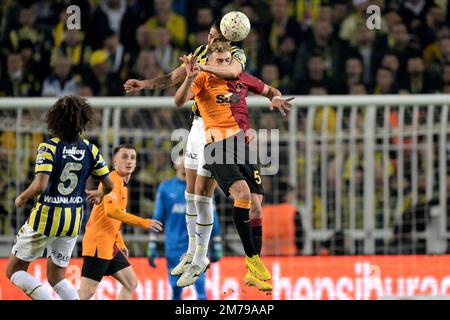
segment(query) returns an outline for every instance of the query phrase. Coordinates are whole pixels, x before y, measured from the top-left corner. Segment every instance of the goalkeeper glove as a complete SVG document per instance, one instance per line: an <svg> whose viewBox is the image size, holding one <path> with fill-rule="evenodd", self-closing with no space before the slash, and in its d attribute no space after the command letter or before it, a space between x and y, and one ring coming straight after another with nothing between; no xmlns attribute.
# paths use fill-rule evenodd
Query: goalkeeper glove
<svg viewBox="0 0 450 320"><path fill-rule="evenodd" d="M157 248L157 243L154 241L149 241L147 249L147 256L149 265L153 268L156 268L155 259L155 258L160 256L159 255Z"/></svg>
<svg viewBox="0 0 450 320"><path fill-rule="evenodd" d="M221 242L221 238L220 236L218 237L214 237L212 240L212 249L210 253L210 261L213 263L219 261L223 256L223 247Z"/></svg>

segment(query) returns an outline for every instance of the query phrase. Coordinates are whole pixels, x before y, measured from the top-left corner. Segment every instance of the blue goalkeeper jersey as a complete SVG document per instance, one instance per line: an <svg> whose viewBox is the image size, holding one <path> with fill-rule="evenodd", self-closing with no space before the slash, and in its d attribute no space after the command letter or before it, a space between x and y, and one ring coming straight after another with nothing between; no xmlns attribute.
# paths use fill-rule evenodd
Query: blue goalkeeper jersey
<svg viewBox="0 0 450 320"><path fill-rule="evenodd" d="M157 193L155 207L154 219L161 221L164 225L165 237L165 255L167 256L175 254L179 255L187 250L189 238L188 237L185 217L186 209L186 203L185 196L186 182L175 177L161 183L158 188ZM220 235L220 226L217 212L214 207L214 224L211 236Z"/></svg>

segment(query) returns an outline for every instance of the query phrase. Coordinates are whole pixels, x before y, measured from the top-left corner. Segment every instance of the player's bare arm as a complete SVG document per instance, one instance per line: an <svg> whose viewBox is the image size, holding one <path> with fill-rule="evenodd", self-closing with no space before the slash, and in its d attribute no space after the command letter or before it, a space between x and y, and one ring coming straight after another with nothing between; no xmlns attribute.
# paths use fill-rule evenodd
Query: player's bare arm
<svg viewBox="0 0 450 320"><path fill-rule="evenodd" d="M186 102L194 97L191 87L195 78L200 71L195 63L185 56L180 58L184 63L185 67L186 75L185 79L183 83L178 89L175 95L174 100L177 107L182 107Z"/></svg>
<svg viewBox="0 0 450 320"><path fill-rule="evenodd" d="M270 110L274 110L274 108L278 109L280 113L284 116L286 116L287 112L292 109L290 108L293 106L289 103L294 99L294 97L286 98L282 98L282 96L281 92L277 89L265 84L264 87L263 91L261 94L271 100L270 109Z"/></svg>
<svg viewBox="0 0 450 320"><path fill-rule="evenodd" d="M132 93L137 92L141 90L148 89L165 89L169 87L173 86L180 82L186 75L184 66L180 66L168 74L158 77L151 79L142 80L130 79L125 82L124 87L126 93Z"/></svg>
<svg viewBox="0 0 450 320"><path fill-rule="evenodd" d="M231 63L227 65L213 66L206 64L205 65L197 64L198 68L202 71L208 72L213 74L220 78L225 79L234 79L238 77L242 72L243 71L242 64L238 61L236 59L232 59Z"/></svg>
<svg viewBox="0 0 450 320"><path fill-rule="evenodd" d="M87 194L86 200L92 203L93 204L100 204L104 196L108 194L112 191L114 187L114 183L112 179L108 176L103 179L102 179L98 189L94 190L86 190L86 194Z"/></svg>
<svg viewBox="0 0 450 320"><path fill-rule="evenodd" d="M27 189L15 199L15 204L17 208L22 208L28 200L29 199L37 196L43 192L47 187L50 175L42 173L37 173L33 181Z"/></svg>

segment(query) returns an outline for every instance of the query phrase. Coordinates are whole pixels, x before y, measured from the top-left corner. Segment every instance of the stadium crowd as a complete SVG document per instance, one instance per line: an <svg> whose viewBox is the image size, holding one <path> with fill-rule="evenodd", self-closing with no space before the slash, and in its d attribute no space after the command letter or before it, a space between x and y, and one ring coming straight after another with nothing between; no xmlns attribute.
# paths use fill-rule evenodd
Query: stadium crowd
<svg viewBox="0 0 450 320"><path fill-rule="evenodd" d="M286 94L383 94L450 93L450 1L440 0L290 0L236 0L232 1L210 0L101 0L56 1L0 0L0 96L19 97L76 95L87 96L124 96L123 83L130 78L142 79L155 77L169 72L179 65L179 57L206 42L211 23L229 10L238 9L248 16L252 24L250 35L240 45L247 55L246 70ZM165 109L155 112L129 109L121 115L123 128L141 128L158 131L161 138L131 140L138 149L141 164L135 184L130 190L139 198L131 212L147 212L151 205L157 185L163 180L175 175L170 163L171 136L160 133L182 127L189 128L189 114ZM14 164L15 133L4 129L0 128L0 187L15 183L6 167ZM25 181L32 176L33 149L44 139L44 134L31 131L23 138L29 152L19 180ZM286 121L261 112L260 116L254 116L254 127L288 129ZM81 8L81 30L66 29L67 7L73 3ZM366 9L370 4L381 7L381 28L372 30L368 28ZM11 201L14 197L15 186L0 195L0 217L12 217ZM42 115L28 110L24 115L24 128L36 128ZM274 189L287 179L287 171L268 179L266 190ZM146 96L172 96L176 87L163 90L145 90L136 94ZM0 218L0 234L11 234L9 227ZM1 123L6 127L11 119L3 112ZM266 202L278 202L272 194L268 194ZM330 119L330 127L335 126Z"/></svg>

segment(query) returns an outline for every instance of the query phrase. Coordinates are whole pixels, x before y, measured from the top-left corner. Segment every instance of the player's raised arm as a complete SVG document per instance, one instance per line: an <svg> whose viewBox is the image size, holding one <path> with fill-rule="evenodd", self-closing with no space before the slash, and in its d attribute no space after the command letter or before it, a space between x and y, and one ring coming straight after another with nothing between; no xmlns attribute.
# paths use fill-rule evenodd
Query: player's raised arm
<svg viewBox="0 0 450 320"><path fill-rule="evenodd" d="M220 78L225 79L234 79L238 77L242 72L243 71L243 67L241 63L235 58L234 57L229 65L213 66L207 64L203 65L201 64L197 64L198 68L202 71L208 72L213 74Z"/></svg>
<svg viewBox="0 0 450 320"><path fill-rule="evenodd" d="M282 96L281 92L277 89L270 86L266 84L264 84L264 88L262 93L261 94L271 100L270 109L271 110L275 109L274 108L278 109L280 113L284 116L286 116L286 113L290 110L292 105L288 102L293 101L294 97L286 98L282 98Z"/></svg>
<svg viewBox="0 0 450 320"><path fill-rule="evenodd" d="M125 82L124 87L126 93L132 93L137 92L144 89L165 89L172 86L176 85L178 83L185 77L186 73L184 66L180 66L168 74L158 77L151 79L142 80L130 79Z"/></svg>
<svg viewBox="0 0 450 320"><path fill-rule="evenodd" d="M199 74L199 70L196 63L191 59L185 56L180 58L184 63L184 67L186 72L186 76L184 81L182 85L178 89L174 97L174 101L177 107L182 107L186 102L194 97L194 93L192 91L191 87L194 82L195 77Z"/></svg>

